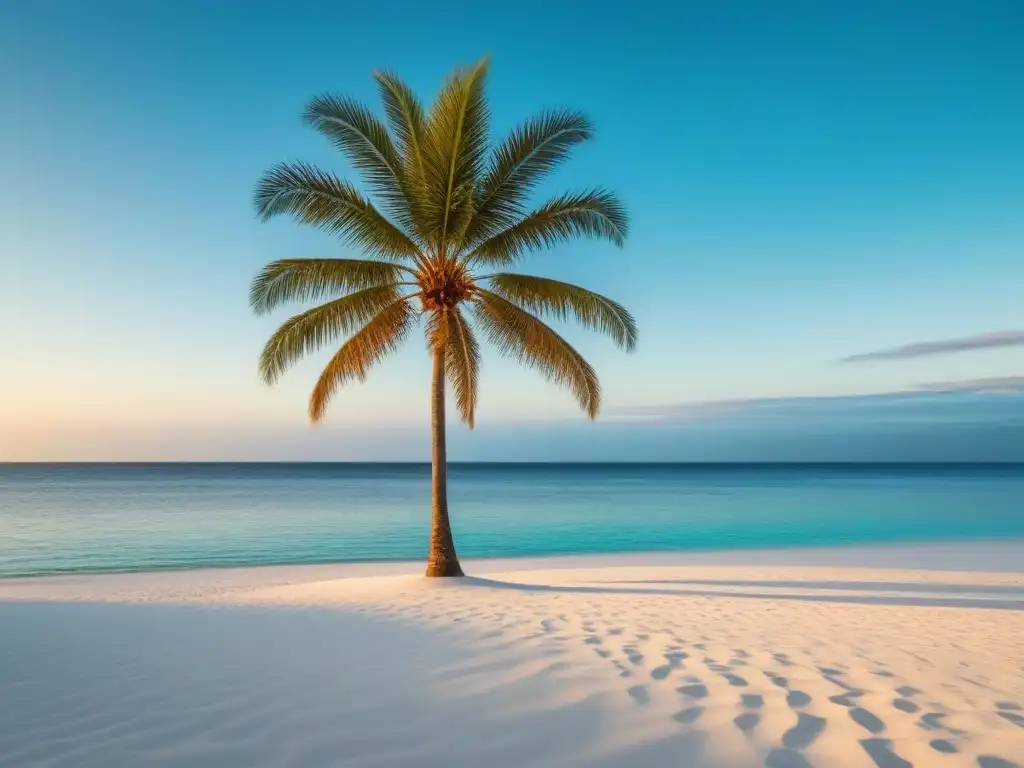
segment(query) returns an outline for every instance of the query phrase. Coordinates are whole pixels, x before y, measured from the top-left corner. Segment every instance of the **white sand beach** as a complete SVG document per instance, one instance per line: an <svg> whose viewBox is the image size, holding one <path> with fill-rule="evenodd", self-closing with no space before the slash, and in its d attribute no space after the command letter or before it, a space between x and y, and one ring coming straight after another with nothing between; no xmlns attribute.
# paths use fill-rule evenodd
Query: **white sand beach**
<svg viewBox="0 0 1024 768"><path fill-rule="evenodd" d="M1024 765L1024 544L982 544L878 549L647 555L465 563L472 579L431 582L417 575L422 564L322 566L0 580L0 764L7 766L489 766L725 766L893 768L920 766L999 768Z"/></svg>

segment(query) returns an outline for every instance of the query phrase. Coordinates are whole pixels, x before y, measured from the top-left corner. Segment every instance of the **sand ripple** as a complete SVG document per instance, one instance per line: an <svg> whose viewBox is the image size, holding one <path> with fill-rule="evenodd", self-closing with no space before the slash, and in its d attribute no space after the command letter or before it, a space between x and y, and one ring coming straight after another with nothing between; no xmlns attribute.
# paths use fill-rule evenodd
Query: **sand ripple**
<svg viewBox="0 0 1024 768"><path fill-rule="evenodd" d="M0 730L0 764L15 766L392 766L441 764L475 766L750 766L754 768L956 766L1019 768L1024 751L1024 585L1017 574L769 567L661 566L505 572L443 585L410 576L309 580L207 589L199 582L165 591L148 586L144 603L133 590L106 592L110 604L44 602L45 587L21 585L32 599L0 604L0 686L5 698ZM6 583L0 593L17 598L19 587Z"/></svg>

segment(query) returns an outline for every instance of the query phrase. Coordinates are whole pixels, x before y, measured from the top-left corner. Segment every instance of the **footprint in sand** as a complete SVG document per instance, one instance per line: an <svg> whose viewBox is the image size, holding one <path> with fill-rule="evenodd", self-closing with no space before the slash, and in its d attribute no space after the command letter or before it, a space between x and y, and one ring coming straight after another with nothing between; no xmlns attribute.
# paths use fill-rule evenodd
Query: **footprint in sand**
<svg viewBox="0 0 1024 768"><path fill-rule="evenodd" d="M595 635L591 635L586 637L584 641L586 645L598 645L602 643L602 639Z"/></svg>
<svg viewBox="0 0 1024 768"><path fill-rule="evenodd" d="M605 659L609 658L612 654L612 652L605 649L598 648L594 650L598 656Z"/></svg>
<svg viewBox="0 0 1024 768"><path fill-rule="evenodd" d="M823 679L847 691L851 691L860 690L838 677L827 675L822 675Z"/></svg>
<svg viewBox="0 0 1024 768"><path fill-rule="evenodd" d="M1009 722L1020 727L1024 728L1024 716L1018 713L1006 711L998 711L997 714L1004 719Z"/></svg>
<svg viewBox="0 0 1024 768"><path fill-rule="evenodd" d="M1008 722L1018 726L1024 728L1024 714L1022 714L1022 707L1014 701L997 701L996 706L997 710L996 714Z"/></svg>
<svg viewBox="0 0 1024 768"><path fill-rule="evenodd" d="M903 712L911 714L917 712L919 709L918 705L908 699L898 698L893 700L893 707Z"/></svg>
<svg viewBox="0 0 1024 768"><path fill-rule="evenodd" d="M765 674L772 683L778 687L786 689L789 684L787 678L781 676L777 676L772 673L766 673Z"/></svg>
<svg viewBox="0 0 1024 768"><path fill-rule="evenodd" d="M704 707L700 706L694 706L681 711L672 716L672 719L683 724L692 724L700 718L704 711Z"/></svg>
<svg viewBox="0 0 1024 768"><path fill-rule="evenodd" d="M746 680L738 675L726 673L722 675L732 687L746 687L748 684Z"/></svg>
<svg viewBox="0 0 1024 768"><path fill-rule="evenodd" d="M635 646L629 645L623 646L623 651L626 655L628 660L635 665L639 665L643 662L644 656L638 652Z"/></svg>
<svg viewBox="0 0 1024 768"><path fill-rule="evenodd" d="M647 706L650 702L650 696L645 686L641 685L637 685L628 689L628 693L640 706Z"/></svg>
<svg viewBox="0 0 1024 768"><path fill-rule="evenodd" d="M858 724L873 734L878 734L884 731L886 727L883 721L872 713L862 707L857 707L849 710L850 717Z"/></svg>
<svg viewBox="0 0 1024 768"><path fill-rule="evenodd" d="M749 709L761 709L764 705L764 700L761 694L743 694L741 697L742 706Z"/></svg>
<svg viewBox="0 0 1024 768"><path fill-rule="evenodd" d="M835 695L829 697L830 702L849 708L857 707L857 703L856 699L863 695L863 691L858 689L854 689L843 694Z"/></svg>
<svg viewBox="0 0 1024 768"><path fill-rule="evenodd" d="M663 680L668 677L671 672L672 667L668 665L663 665L653 669L651 672L651 677L655 680Z"/></svg>
<svg viewBox="0 0 1024 768"><path fill-rule="evenodd" d="M977 763L980 768L1021 768L1018 764L1002 758L994 756L978 756Z"/></svg>
<svg viewBox="0 0 1024 768"><path fill-rule="evenodd" d="M879 768L913 768L913 764L900 757L892 750L890 741L885 739L869 739L860 742L865 751L868 755Z"/></svg>
<svg viewBox="0 0 1024 768"><path fill-rule="evenodd" d="M827 721L823 718L799 712L797 725L785 732L782 739L783 746L790 749L803 750L819 737L825 729Z"/></svg>
<svg viewBox="0 0 1024 768"><path fill-rule="evenodd" d="M902 697L908 698L921 693L921 691L913 687L908 685L904 685L896 689L896 693L897 693Z"/></svg>
<svg viewBox="0 0 1024 768"><path fill-rule="evenodd" d="M768 754L765 760L765 764L766 768L813 768L804 756L795 750L789 749L775 749Z"/></svg>
<svg viewBox="0 0 1024 768"><path fill-rule="evenodd" d="M694 699L702 699L708 696L708 690L706 686L700 683L692 683L694 684L685 685L677 689L678 692Z"/></svg>
<svg viewBox="0 0 1024 768"><path fill-rule="evenodd" d="M935 739L930 742L929 746L935 751L946 754L953 754L958 752L957 748L954 743L944 739Z"/></svg>
<svg viewBox="0 0 1024 768"><path fill-rule="evenodd" d="M802 691L796 690L792 690L787 695L787 704L792 708L803 707L809 705L812 700L809 695Z"/></svg>
<svg viewBox="0 0 1024 768"><path fill-rule="evenodd" d="M757 726L760 721L760 714L751 712L753 713L744 713L735 717L733 721L737 728L746 734L753 730Z"/></svg>
<svg viewBox="0 0 1024 768"><path fill-rule="evenodd" d="M943 730L945 727L941 720L946 717L945 713L933 712L923 714L917 724L922 728L929 731Z"/></svg>

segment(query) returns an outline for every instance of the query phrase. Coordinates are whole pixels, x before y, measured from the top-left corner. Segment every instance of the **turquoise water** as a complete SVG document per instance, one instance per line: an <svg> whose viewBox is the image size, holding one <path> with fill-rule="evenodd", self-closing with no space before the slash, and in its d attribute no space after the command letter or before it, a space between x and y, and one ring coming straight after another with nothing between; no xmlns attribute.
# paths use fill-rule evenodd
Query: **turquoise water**
<svg viewBox="0 0 1024 768"><path fill-rule="evenodd" d="M450 505L459 553L463 558L627 551L823 546L862 543L1024 538L1024 465L474 465L452 465L449 477ZM0 576L79 572L424 558L429 518L429 467L424 465L348 464L156 464L148 465L0 465Z"/></svg>

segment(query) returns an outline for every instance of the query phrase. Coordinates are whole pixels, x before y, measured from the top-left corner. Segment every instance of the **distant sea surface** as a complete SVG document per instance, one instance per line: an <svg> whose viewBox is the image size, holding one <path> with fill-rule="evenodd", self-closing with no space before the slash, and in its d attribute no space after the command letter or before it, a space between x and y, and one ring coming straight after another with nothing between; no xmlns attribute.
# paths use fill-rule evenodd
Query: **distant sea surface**
<svg viewBox="0 0 1024 768"><path fill-rule="evenodd" d="M1024 465L664 465L456 464L449 467L449 501L459 555L466 558L670 550L802 547L899 542L1024 538ZM428 540L430 467L426 465L376 464L137 464L19 465L0 465L0 576L330 562L424 559Z"/></svg>

